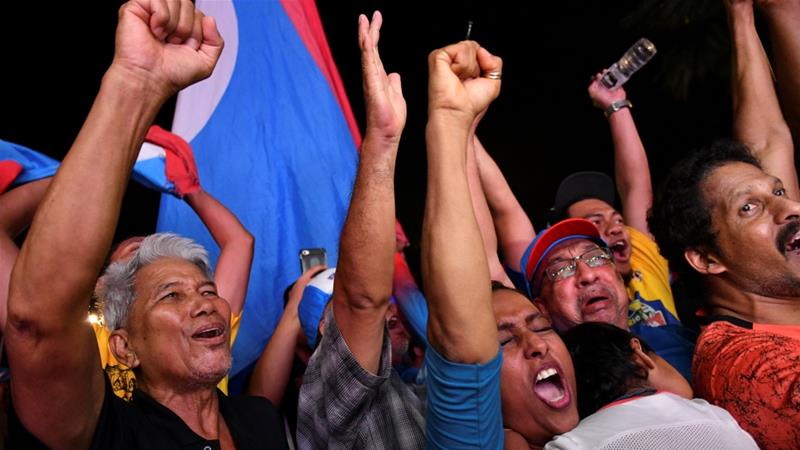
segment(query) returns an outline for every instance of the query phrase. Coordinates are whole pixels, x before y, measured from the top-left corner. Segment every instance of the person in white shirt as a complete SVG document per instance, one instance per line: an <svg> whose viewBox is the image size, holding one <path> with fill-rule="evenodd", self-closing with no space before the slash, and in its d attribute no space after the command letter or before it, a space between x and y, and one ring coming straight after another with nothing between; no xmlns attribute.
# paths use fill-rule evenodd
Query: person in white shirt
<svg viewBox="0 0 800 450"><path fill-rule="evenodd" d="M693 399L691 387L678 371L653 352L647 344L628 331L605 323L587 322L570 329L563 337L572 357L576 375L580 423L572 431L556 436L544 449L673 449L677 448L734 449L758 449L757 445L751 436L743 430L728 412L701 399Z"/></svg>

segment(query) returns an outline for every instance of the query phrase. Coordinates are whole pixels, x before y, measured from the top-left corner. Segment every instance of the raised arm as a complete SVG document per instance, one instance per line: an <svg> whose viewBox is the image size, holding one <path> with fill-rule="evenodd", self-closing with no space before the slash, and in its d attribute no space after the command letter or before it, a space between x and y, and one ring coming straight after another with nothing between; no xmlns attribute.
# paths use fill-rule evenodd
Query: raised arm
<svg viewBox="0 0 800 450"><path fill-rule="evenodd" d="M480 145L475 133L478 124L484 113L482 113L477 116L472 125L467 140L467 154L466 169L474 213L478 224L489 268L491 279L502 282L505 286L513 286L500 261L498 254L498 237L488 202L482 186L477 159L477 145Z"/></svg>
<svg viewBox="0 0 800 450"><path fill-rule="evenodd" d="M724 0L727 9L733 49L732 63L733 71L733 131L736 138L748 144L767 172L781 179L790 198L800 200L800 193L794 161L794 150L791 135L780 108L776 94L769 62L756 30L752 1Z"/></svg>
<svg viewBox="0 0 800 450"><path fill-rule="evenodd" d="M158 1L134 0L120 7L114 60L104 76L97 96L84 125L46 193L13 270L9 295L6 339L9 361L15 372L11 387L16 413L24 426L51 449L78 449L88 447L94 433L104 394L103 379L94 334L86 322L87 305L99 270L110 246L129 174L147 129L164 101L181 88L209 75L222 49L222 41L212 18L204 18L189 1Z"/></svg>
<svg viewBox="0 0 800 450"><path fill-rule="evenodd" d="M770 33L770 41L782 110L792 134L795 144L800 138L800 25L800 0L784 0L780 1L762 0L757 3L767 22Z"/></svg>
<svg viewBox="0 0 800 450"><path fill-rule="evenodd" d="M425 290L429 305L428 337L430 345L449 361L466 363L486 363L496 356L498 351L497 333L491 301L490 275L479 228L474 214L466 172L468 141L473 120L499 93L502 62L474 42L466 41L432 52L429 57L429 93L426 135L428 162L428 179L422 242L422 268ZM495 78L483 78L481 73Z"/></svg>
<svg viewBox="0 0 800 450"><path fill-rule="evenodd" d="M333 296L333 306L337 324L352 354L363 368L377 374L381 355L386 312L391 297L395 241L394 174L396 156L401 133L406 120L406 106L402 94L399 74L386 74L377 49L382 18L377 11L370 22L363 14L359 18L359 33L364 91L367 114L367 127L360 154L360 161L348 213L342 233Z"/></svg>
<svg viewBox="0 0 800 450"><path fill-rule="evenodd" d="M315 266L306 271L296 280L289 293L289 299L279 322L264 350L258 360L250 378L247 388L248 395L259 395L267 398L276 406L280 405L291 375L298 335L302 331L298 313L298 306L303 296L303 291L313 276L326 267L323 266Z"/></svg>
<svg viewBox="0 0 800 450"><path fill-rule="evenodd" d="M246 297L253 255L254 238L231 211L210 194L201 188L197 191L183 196L209 231L214 240L220 248L220 252L214 272L214 280L221 296L229 302L232 315L240 314Z"/></svg>
<svg viewBox="0 0 800 450"><path fill-rule="evenodd" d="M0 195L0 329L5 329L7 309L8 289L11 272L19 251L14 239L30 224L34 214L52 178L48 177L18 187Z"/></svg>
<svg viewBox="0 0 800 450"><path fill-rule="evenodd" d="M393 257L395 261L393 283L393 293L398 307L406 319L413 333L423 344L427 349L427 332L428 310L426 299L418 286L408 265L402 250L398 250Z"/></svg>
<svg viewBox="0 0 800 450"><path fill-rule="evenodd" d="M502 172L494 160L485 149L480 141L475 136L474 143L481 184L491 212L498 239L500 243L506 265L517 272L521 272L519 265L522 257L526 249L536 236L535 230L528 216L516 198Z"/></svg>
<svg viewBox="0 0 800 450"><path fill-rule="evenodd" d="M608 112L607 117L610 129L614 151L615 181L621 200L626 224L645 234L650 235L647 223L647 213L651 206L653 197L651 177L647 156L633 119L632 113L630 108L623 107L615 112ZM587 90L594 106L604 111L608 111L614 102L624 102L627 98L625 91L621 88L613 91L609 90L600 82L601 74L597 74Z"/></svg>

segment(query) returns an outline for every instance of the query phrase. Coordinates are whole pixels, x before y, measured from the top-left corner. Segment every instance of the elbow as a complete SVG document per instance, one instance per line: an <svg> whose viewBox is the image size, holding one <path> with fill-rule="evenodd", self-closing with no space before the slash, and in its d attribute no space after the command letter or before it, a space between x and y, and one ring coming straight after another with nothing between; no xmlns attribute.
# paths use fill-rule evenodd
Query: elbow
<svg viewBox="0 0 800 450"><path fill-rule="evenodd" d="M368 272L360 270L348 270L348 264L339 264L334 283L334 297L339 297L346 300L350 308L366 310L388 307L392 293L393 282L392 277L392 271L386 271L380 274L375 270Z"/></svg>
<svg viewBox="0 0 800 450"><path fill-rule="evenodd" d="M58 334L59 325L58 321L47 320L50 316L43 314L29 302L17 295L10 294L8 298L7 309L2 327L4 335L9 339L13 337L17 339L22 338L28 340L38 341L48 334Z"/></svg>
<svg viewBox="0 0 800 450"><path fill-rule="evenodd" d="M779 122L775 123L771 126L766 146L769 148L778 148L776 147L793 149L793 141L790 129L784 120Z"/></svg>
<svg viewBox="0 0 800 450"><path fill-rule="evenodd" d="M250 251L251 255L254 252L255 238L250 232L245 229L243 233L241 238L242 246Z"/></svg>
<svg viewBox="0 0 800 450"><path fill-rule="evenodd" d="M391 283L385 286L372 286L367 283L351 283L346 279L343 280L339 273L337 273L336 284L341 285L341 292L347 300L348 305L352 308L365 310L372 309L376 309L388 307L391 296ZM338 290L334 285L334 291Z"/></svg>
<svg viewBox="0 0 800 450"><path fill-rule="evenodd" d="M356 309L371 310L386 308L390 304L391 292L380 290L376 290L372 292L364 290L345 290L345 295L349 306Z"/></svg>

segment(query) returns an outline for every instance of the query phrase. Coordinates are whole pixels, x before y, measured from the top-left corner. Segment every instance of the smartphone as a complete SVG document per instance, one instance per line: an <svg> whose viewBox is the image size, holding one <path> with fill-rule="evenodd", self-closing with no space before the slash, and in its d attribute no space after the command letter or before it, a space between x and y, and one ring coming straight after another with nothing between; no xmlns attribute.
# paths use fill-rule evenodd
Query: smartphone
<svg viewBox="0 0 800 450"><path fill-rule="evenodd" d="M301 268L301 272L304 273L311 268L318 265L323 265L327 266L327 259L326 250L323 248L306 248L300 250L299 255Z"/></svg>

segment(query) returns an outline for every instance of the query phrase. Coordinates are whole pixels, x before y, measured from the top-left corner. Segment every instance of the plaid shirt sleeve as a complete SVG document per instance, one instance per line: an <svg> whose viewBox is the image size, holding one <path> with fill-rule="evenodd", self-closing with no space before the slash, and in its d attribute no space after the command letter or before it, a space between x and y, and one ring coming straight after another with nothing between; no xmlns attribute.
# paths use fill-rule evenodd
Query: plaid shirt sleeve
<svg viewBox="0 0 800 450"><path fill-rule="evenodd" d="M325 332L318 347L310 359L300 391L298 409L297 440L299 449L340 448L355 448L363 422L368 416L381 386L389 380L391 373L391 352L388 338L384 332L383 350L378 374L373 374L362 368L350 351L339 329L331 307L327 314Z"/></svg>

